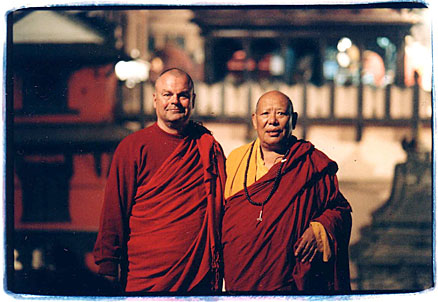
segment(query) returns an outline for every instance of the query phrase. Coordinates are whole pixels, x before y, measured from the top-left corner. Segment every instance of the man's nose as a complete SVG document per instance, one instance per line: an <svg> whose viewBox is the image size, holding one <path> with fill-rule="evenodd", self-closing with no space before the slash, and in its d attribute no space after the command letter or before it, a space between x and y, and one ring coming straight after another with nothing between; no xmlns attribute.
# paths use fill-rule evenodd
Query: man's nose
<svg viewBox="0 0 438 302"><path fill-rule="evenodd" d="M174 94L174 96L173 94L169 100L170 103L175 104L180 103L179 96L176 94Z"/></svg>
<svg viewBox="0 0 438 302"><path fill-rule="evenodd" d="M275 113L270 113L268 117L268 123L271 124L277 124L278 122L278 121L277 117Z"/></svg>

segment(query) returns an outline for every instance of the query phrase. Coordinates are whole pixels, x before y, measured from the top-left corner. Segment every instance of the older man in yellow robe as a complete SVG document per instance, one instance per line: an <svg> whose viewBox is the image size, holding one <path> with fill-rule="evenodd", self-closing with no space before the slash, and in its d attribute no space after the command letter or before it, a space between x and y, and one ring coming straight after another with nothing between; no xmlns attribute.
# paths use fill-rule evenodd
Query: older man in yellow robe
<svg viewBox="0 0 438 302"><path fill-rule="evenodd" d="M298 115L294 112L292 103L286 95L278 91L271 91L261 96L252 119L253 125L257 133L256 140L231 152L226 162L227 178L225 190L226 203L222 231L222 236L226 290L233 292L265 291L316 292L344 292L350 290L348 250L351 228L351 208L339 190L336 174L338 165L308 142L298 139L290 133L295 127Z"/></svg>

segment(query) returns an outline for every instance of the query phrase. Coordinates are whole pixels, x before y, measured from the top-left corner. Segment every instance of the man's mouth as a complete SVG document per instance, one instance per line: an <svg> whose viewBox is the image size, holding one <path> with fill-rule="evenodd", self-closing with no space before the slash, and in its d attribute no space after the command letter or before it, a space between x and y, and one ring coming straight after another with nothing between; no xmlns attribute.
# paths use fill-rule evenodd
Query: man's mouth
<svg viewBox="0 0 438 302"><path fill-rule="evenodd" d="M184 111L179 108L167 108L166 111L174 112L179 113L184 113L182 112Z"/></svg>
<svg viewBox="0 0 438 302"><path fill-rule="evenodd" d="M283 132L280 130L270 130L265 132L270 136L278 136Z"/></svg>

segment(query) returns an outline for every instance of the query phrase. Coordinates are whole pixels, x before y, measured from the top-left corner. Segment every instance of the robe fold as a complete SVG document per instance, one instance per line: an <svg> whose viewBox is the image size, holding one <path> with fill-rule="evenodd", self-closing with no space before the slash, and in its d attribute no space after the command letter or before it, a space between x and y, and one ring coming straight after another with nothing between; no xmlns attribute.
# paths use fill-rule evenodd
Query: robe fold
<svg viewBox="0 0 438 302"><path fill-rule="evenodd" d="M95 255L96 263L103 264L103 274L106 262L121 263L126 292L136 293L145 292L177 292L190 291L200 286L207 287L213 291L219 290L221 285L221 269L220 228L223 203L223 191L225 176L223 151L220 146L204 128L192 129L189 136L182 138L177 146L155 171L146 177L136 177L136 183L133 190L131 199L117 198L107 198L101 220L101 228L95 247ZM118 206L121 217L105 214L105 208ZM135 149L141 152L143 145L137 143L138 139L132 139ZM119 183L124 168L119 163L119 173L114 172ZM110 222L111 218L123 220L122 227L116 223ZM138 159L134 169L138 175L138 166L143 166ZM162 135L162 140L156 143L166 143L166 137ZM154 158L148 157L145 165ZM117 205L110 201L119 199ZM107 210L113 213L117 211Z"/></svg>
<svg viewBox="0 0 438 302"><path fill-rule="evenodd" d="M225 284L227 291L235 292L262 291L322 292L345 291L350 290L348 250L351 228L351 208L339 190L336 174L338 166L310 143L292 138L292 144L281 172L281 178L278 188L270 200L264 205L262 222L258 221L261 207L250 204L243 189L233 193L228 182L243 178L238 175L246 167L250 145L246 145L231 153L227 160L227 186L232 195L226 199L222 230L222 241L223 245ZM332 255L328 262L324 262L320 256L311 263L297 262L294 252L304 231L309 227L311 222L321 223L331 239ZM263 202L270 192L281 163L277 163L261 178L248 183L248 193L255 202Z"/></svg>

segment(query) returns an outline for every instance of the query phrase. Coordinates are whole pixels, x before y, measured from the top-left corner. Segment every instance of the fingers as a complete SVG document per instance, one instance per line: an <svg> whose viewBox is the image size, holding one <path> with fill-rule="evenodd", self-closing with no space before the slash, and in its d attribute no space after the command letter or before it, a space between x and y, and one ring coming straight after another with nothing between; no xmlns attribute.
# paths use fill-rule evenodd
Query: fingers
<svg viewBox="0 0 438 302"><path fill-rule="evenodd" d="M299 244L297 248L296 247L295 256L299 261L304 262L308 261L311 262L313 261L318 251L317 248L317 244L312 230L311 229L307 229L304 233Z"/></svg>
<svg viewBox="0 0 438 302"><path fill-rule="evenodd" d="M307 261L311 262L313 261L316 254L317 254L317 250L316 247L311 246L313 247L309 248L308 252L305 254L304 255L301 261L301 262L305 262Z"/></svg>
<svg viewBox="0 0 438 302"><path fill-rule="evenodd" d="M305 241L303 240L301 240L295 251L295 257L297 257L302 253L302 249L303 250L305 245Z"/></svg>
<svg viewBox="0 0 438 302"><path fill-rule="evenodd" d="M305 262L307 261L312 262L317 252L317 248L315 244L312 244L312 242L307 242L303 244L301 249L295 253L295 255L301 262Z"/></svg>

